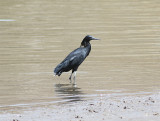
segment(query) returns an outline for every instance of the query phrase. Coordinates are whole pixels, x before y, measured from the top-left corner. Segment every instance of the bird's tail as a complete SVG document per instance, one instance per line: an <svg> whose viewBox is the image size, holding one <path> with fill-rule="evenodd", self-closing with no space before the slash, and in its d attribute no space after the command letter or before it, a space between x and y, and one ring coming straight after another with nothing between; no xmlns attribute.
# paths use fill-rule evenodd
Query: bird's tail
<svg viewBox="0 0 160 121"><path fill-rule="evenodd" d="M62 72L62 68L63 68L62 64L61 64L57 65L57 66L54 70L54 74L56 77L56 75L60 76Z"/></svg>

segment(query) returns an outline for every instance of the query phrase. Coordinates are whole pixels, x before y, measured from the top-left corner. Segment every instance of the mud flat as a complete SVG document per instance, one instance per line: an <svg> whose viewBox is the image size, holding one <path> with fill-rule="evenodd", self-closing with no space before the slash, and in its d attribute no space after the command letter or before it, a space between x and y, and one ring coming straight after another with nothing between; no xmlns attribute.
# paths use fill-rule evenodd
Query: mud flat
<svg viewBox="0 0 160 121"><path fill-rule="evenodd" d="M12 113L7 111L0 114L0 120L3 121L104 121L102 120L109 121L160 121L160 93L156 93L156 94L145 95L123 96L109 98L105 96L97 97L96 99L92 100L76 102L69 104L52 105L48 106L36 107L31 107L21 111L20 109L12 109Z"/></svg>

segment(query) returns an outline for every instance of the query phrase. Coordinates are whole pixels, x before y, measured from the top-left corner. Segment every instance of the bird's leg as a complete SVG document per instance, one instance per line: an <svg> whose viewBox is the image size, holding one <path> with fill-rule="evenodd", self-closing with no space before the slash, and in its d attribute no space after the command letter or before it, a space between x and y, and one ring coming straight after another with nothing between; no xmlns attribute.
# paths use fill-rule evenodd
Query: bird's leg
<svg viewBox="0 0 160 121"><path fill-rule="evenodd" d="M71 84L72 82L72 78L73 70L69 78L70 82Z"/></svg>
<svg viewBox="0 0 160 121"><path fill-rule="evenodd" d="M73 76L74 83L72 84L76 85L76 70L74 73L74 78Z"/></svg>

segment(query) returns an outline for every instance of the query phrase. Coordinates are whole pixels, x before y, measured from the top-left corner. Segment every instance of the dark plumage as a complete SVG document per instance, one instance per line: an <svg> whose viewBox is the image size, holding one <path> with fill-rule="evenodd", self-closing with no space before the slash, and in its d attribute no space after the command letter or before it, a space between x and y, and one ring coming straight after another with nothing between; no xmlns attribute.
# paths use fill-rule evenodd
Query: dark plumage
<svg viewBox="0 0 160 121"><path fill-rule="evenodd" d="M75 80L76 72L79 66L85 59L89 54L91 50L91 47L90 40L100 40L89 35L87 35L83 40L81 43L80 47L71 52L62 62L58 65L57 66L54 70L54 74L60 76L63 72L67 72L71 70L72 70L71 76L69 77L70 81L72 77L72 73L74 72L74 78L73 76L74 82L75 85Z"/></svg>

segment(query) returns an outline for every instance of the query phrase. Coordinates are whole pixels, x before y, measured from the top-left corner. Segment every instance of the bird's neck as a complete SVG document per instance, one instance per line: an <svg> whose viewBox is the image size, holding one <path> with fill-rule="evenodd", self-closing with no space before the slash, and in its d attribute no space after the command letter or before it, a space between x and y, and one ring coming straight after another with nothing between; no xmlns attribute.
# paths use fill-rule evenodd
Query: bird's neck
<svg viewBox="0 0 160 121"><path fill-rule="evenodd" d="M91 50L91 44L88 42L84 48L86 49L87 55L88 56Z"/></svg>

